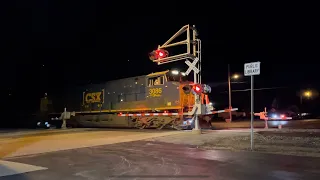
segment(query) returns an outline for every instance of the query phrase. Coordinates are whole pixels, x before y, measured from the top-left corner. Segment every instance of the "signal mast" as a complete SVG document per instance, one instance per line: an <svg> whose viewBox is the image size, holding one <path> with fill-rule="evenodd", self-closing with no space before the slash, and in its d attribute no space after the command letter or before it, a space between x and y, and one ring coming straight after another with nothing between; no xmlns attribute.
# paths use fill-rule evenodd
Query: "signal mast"
<svg viewBox="0 0 320 180"><path fill-rule="evenodd" d="M201 130L199 124L198 115L201 115L205 113L199 97L203 90L201 83L201 39L197 38L198 34L194 24L192 27L189 25L185 25L177 32L166 42L162 45L159 45L157 50L152 51L149 55L150 60L160 65L181 60L186 60L185 62L190 68L184 73L187 75L192 71L194 71L194 83L192 87L192 90L195 96L195 104L193 107L192 111L187 113L187 115L192 115L195 122L195 127L193 130L196 134L200 134ZM176 46L186 45L187 49L187 52L179 54L170 56L166 49L172 47ZM185 33L186 31L187 37L185 40L178 42L172 43L172 41L181 35ZM192 38L190 37L192 32ZM192 63L189 61L191 59Z"/></svg>

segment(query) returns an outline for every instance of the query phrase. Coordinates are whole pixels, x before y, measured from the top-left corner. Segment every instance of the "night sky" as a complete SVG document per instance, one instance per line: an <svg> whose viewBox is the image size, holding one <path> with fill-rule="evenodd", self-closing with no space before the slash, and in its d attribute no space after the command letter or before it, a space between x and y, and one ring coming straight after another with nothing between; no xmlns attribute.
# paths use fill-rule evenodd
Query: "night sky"
<svg viewBox="0 0 320 180"><path fill-rule="evenodd" d="M200 16L192 16L190 6L190 12L187 16L177 15L177 11L170 16L140 16L148 14L157 15L157 5L149 5L153 8L140 6L139 11L133 14L129 4L122 6L116 5L111 1L100 2L92 1L65 1L61 3L54 1L11 1L1 8L1 16L3 20L1 27L2 63L3 91L2 95L10 104L4 108L14 109L23 112L35 112L39 107L40 99L46 91L53 97L62 96L66 88L89 83L97 83L120 78L146 74L158 71L175 68L186 70L186 66L183 61L173 64L159 66L151 62L148 58L148 53L157 48L157 44L162 44L185 24L196 25L202 42L203 81L210 84L217 83L225 83L215 88L212 97L212 101L223 107L227 101L226 85L227 77L227 64L230 63L232 73L236 72L243 73L243 67L245 62L261 61L261 76L255 78L256 82L256 88L275 87L287 87L282 89L261 91L257 92L257 108L268 106L272 103L273 98L280 98L284 106L295 104L300 101L295 92L300 89L313 88L319 88L319 36L318 19L312 5L300 4L292 4L292 0L282 4L278 2L268 4L253 2L241 3L237 1L223 4L199 5L207 8L197 7L196 11ZM249 92L233 92L233 103L242 108L250 107ZM246 89L250 87L250 82L248 78L244 78L238 81L247 83L233 84L233 89ZM177 9L178 5L170 5L170 11ZM168 10L162 14L170 14Z"/></svg>

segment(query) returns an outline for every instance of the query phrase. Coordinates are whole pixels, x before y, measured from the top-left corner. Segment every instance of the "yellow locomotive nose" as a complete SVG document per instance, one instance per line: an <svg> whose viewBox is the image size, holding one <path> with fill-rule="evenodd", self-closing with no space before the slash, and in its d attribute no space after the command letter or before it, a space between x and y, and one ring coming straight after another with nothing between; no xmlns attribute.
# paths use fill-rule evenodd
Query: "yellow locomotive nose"
<svg viewBox="0 0 320 180"><path fill-rule="evenodd" d="M184 108L184 111L190 111L192 108L194 104L195 98L194 94L191 93L192 89L192 86L188 84L180 84L180 88L179 86L180 92L180 106Z"/></svg>
<svg viewBox="0 0 320 180"><path fill-rule="evenodd" d="M190 94L192 87L191 85L185 85L182 87L182 91L183 90L185 94Z"/></svg>

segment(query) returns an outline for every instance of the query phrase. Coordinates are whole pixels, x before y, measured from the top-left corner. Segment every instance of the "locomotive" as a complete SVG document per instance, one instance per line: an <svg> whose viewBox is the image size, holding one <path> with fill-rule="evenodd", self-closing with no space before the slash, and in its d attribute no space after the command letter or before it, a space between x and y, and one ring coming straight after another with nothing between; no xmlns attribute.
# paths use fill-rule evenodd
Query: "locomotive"
<svg viewBox="0 0 320 180"><path fill-rule="evenodd" d="M168 70L166 71L153 73L145 75L110 81L105 83L84 86L79 93L73 93L68 96L67 107L67 111L73 112L73 116L66 123L74 127L109 127L132 128L156 128L160 129L169 127L170 128L179 129L192 128L193 124L192 117L187 115L183 115L184 112L191 111L195 101L195 95L191 93L186 93L186 85L191 84L183 73ZM206 115L205 120L208 125L210 117ZM57 117L51 119L58 119Z"/></svg>
<svg viewBox="0 0 320 180"><path fill-rule="evenodd" d="M194 119L198 118L201 126L201 124L211 125L211 119L210 114L234 111L237 108L228 110L212 111L213 107L209 104L208 94L212 89L208 86L189 82L186 75L180 72L167 70L167 71L153 73L146 75L133 77L111 81L105 83L85 86L80 89L82 91L70 93L67 97L68 99L64 113L61 114L60 118L57 117L52 119L63 119L63 128L67 124L80 127L119 127L123 128L127 127L132 128L156 128L160 129L168 127L178 129L192 128L194 125ZM201 41L197 37L196 27L187 25L183 27L161 46L149 54L149 59L159 65L184 59L193 59L192 63L187 60L186 63L191 64L189 68L199 62L198 66L201 67ZM170 56L167 48L179 45L186 45L188 50L184 53ZM185 32L187 36L185 40L180 42L172 43L172 41ZM197 82L196 73L194 69L195 76L194 81ZM189 36L192 30L192 38ZM191 71L188 68L187 75Z"/></svg>

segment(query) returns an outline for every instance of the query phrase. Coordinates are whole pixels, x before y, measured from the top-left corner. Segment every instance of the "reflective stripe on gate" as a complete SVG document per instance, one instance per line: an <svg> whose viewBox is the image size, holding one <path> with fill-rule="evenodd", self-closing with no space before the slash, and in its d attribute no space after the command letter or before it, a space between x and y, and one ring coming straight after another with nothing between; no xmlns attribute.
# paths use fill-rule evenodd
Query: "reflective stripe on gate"
<svg viewBox="0 0 320 180"><path fill-rule="evenodd" d="M233 108L231 109L227 109L223 110L213 111L206 114L216 114L225 112L236 111L239 109L237 108Z"/></svg>
<svg viewBox="0 0 320 180"><path fill-rule="evenodd" d="M117 115L120 116L168 116L183 115L183 113L149 113L133 114L124 114L120 113L120 114ZM231 108L233 109L229 109L214 111L207 113L207 115L212 114L222 113L225 112L236 111L239 109L237 108Z"/></svg>
<svg viewBox="0 0 320 180"><path fill-rule="evenodd" d="M134 114L120 114L122 113L118 114L118 116L170 116L179 115L183 115L183 113L150 113Z"/></svg>
<svg viewBox="0 0 320 180"><path fill-rule="evenodd" d="M291 117L286 117L282 118L266 118L266 120L290 120L293 118Z"/></svg>

